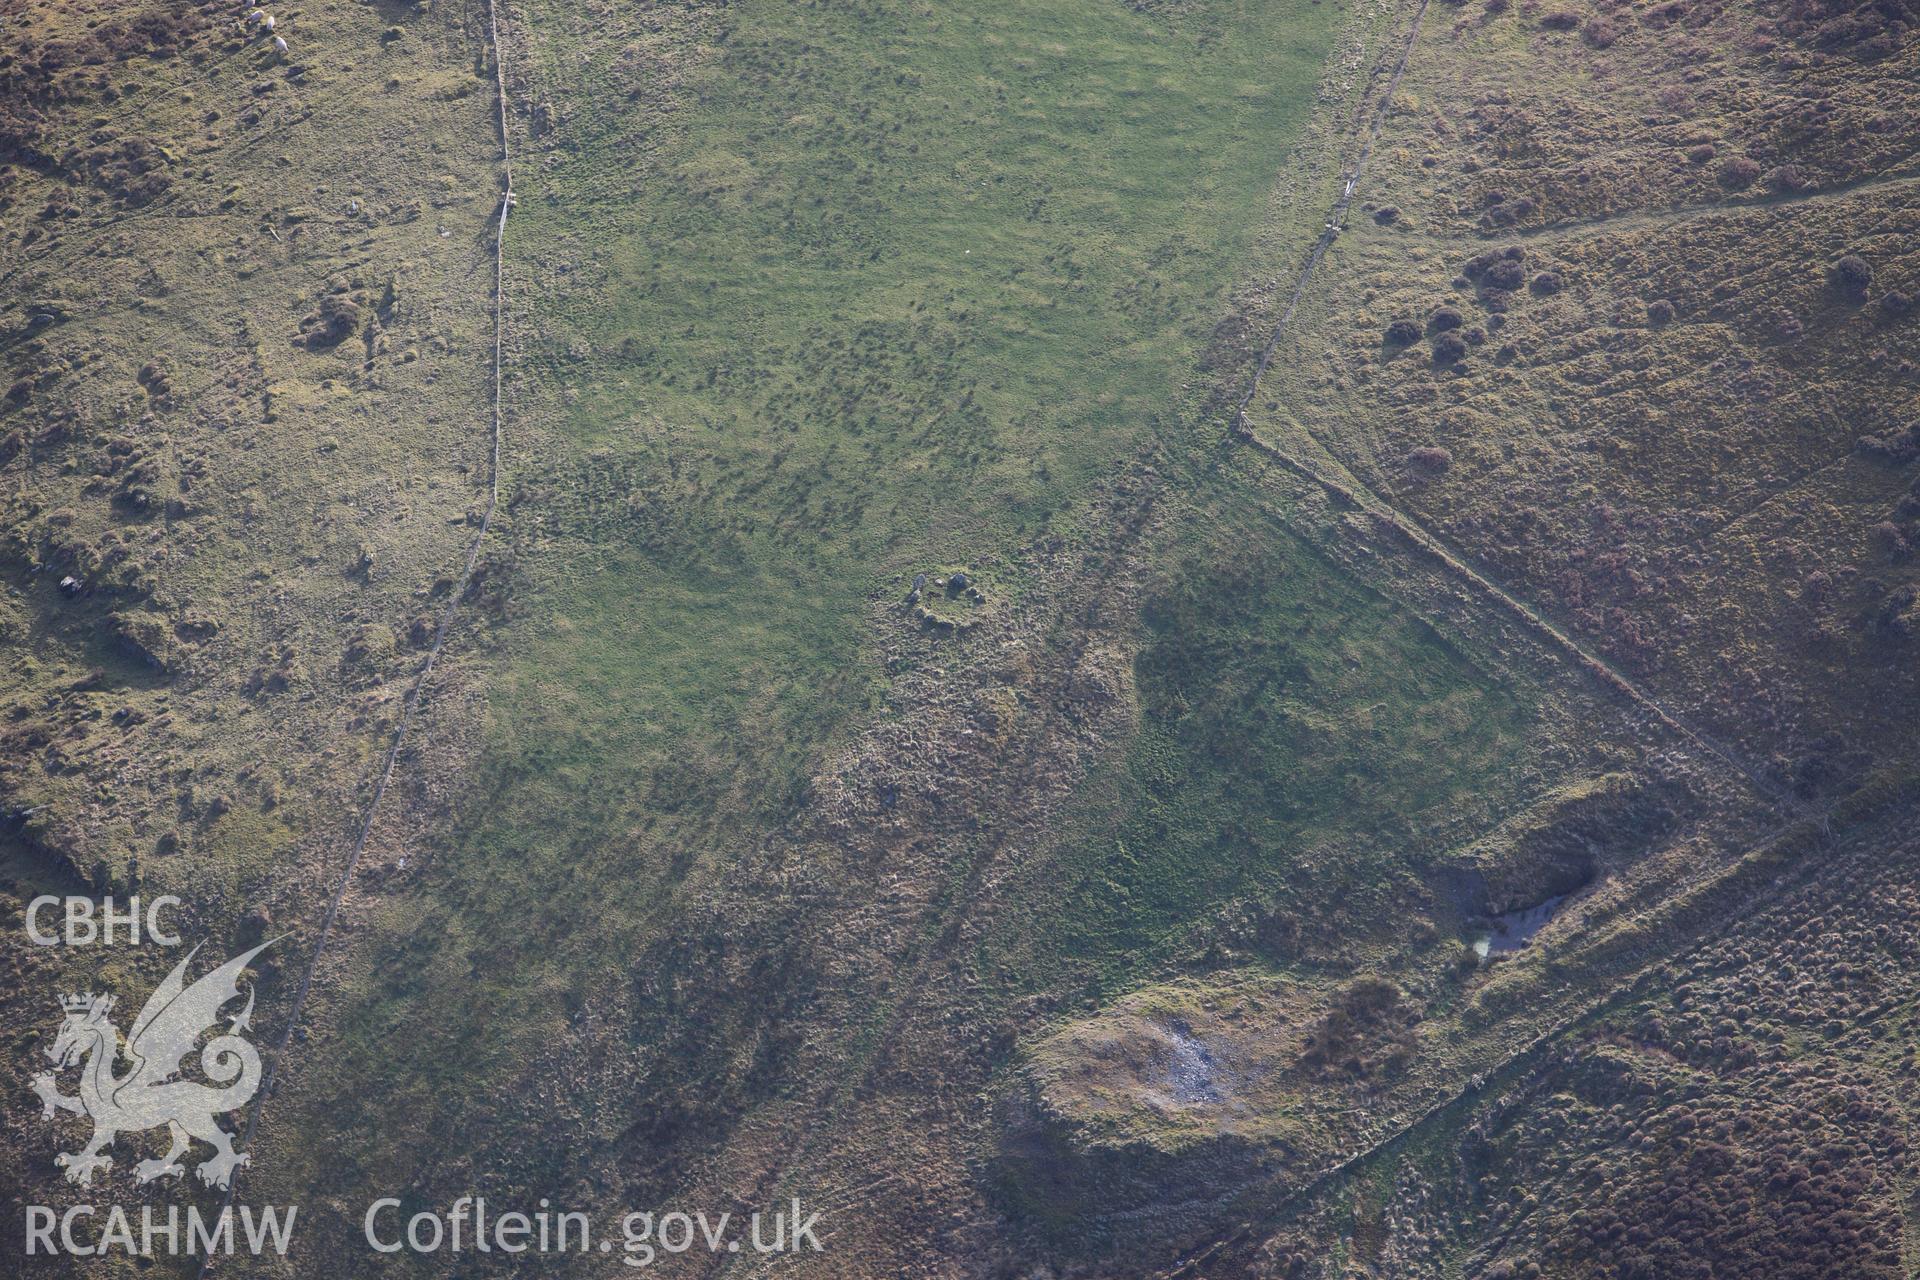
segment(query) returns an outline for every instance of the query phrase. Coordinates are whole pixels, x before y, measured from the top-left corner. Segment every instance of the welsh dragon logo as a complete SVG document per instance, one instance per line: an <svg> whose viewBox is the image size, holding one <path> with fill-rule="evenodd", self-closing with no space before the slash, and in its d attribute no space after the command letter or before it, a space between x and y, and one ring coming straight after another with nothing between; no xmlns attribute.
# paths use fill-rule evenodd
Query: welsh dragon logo
<svg viewBox="0 0 1920 1280"><path fill-rule="evenodd" d="M78 1096L60 1094L53 1072L43 1073L31 1081L48 1118L60 1110L88 1116L95 1128L84 1149L55 1156L69 1182L90 1186L94 1173L112 1167L107 1151L120 1133L168 1126L171 1144L164 1157L140 1161L135 1171L139 1183L185 1173L180 1160L195 1139L213 1146L214 1154L200 1163L195 1172L207 1186L228 1187L234 1170L250 1162L250 1157L233 1149L232 1138L214 1119L244 1105L257 1090L263 1073L258 1052L244 1037L255 1001L250 986L245 1007L200 1050L200 1065L213 1086L177 1078L183 1062L206 1031L215 1030L221 1008L240 996L239 976L271 940L236 957L188 986L184 974L198 947L182 960L147 999L124 1042L108 1017L115 1001L111 995L68 995L61 998L65 1018L48 1055L62 1069L80 1066ZM114 1073L122 1054L131 1064L123 1074Z"/></svg>

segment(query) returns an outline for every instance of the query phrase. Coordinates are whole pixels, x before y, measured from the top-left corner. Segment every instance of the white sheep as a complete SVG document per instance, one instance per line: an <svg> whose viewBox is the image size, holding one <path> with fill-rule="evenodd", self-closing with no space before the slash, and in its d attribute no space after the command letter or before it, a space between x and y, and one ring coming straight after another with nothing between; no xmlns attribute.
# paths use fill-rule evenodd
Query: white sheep
<svg viewBox="0 0 1920 1280"><path fill-rule="evenodd" d="M256 8L247 13L245 21L250 25L256 25L268 19L268 16L262 9Z"/></svg>
<svg viewBox="0 0 1920 1280"><path fill-rule="evenodd" d="M283 37L275 36L273 43L276 50L279 54L284 55L288 53L289 49L288 43Z"/></svg>
<svg viewBox="0 0 1920 1280"><path fill-rule="evenodd" d="M273 31L275 27L275 20L273 16L269 14L264 16L261 24L264 31L269 33Z"/></svg>

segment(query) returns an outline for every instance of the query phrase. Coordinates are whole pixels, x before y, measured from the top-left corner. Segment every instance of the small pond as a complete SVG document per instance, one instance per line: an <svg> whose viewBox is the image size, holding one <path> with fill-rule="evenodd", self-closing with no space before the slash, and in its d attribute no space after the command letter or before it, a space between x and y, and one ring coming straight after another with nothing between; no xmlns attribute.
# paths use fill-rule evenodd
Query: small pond
<svg viewBox="0 0 1920 1280"><path fill-rule="evenodd" d="M1551 897L1531 906L1510 911L1491 918L1488 930L1477 937L1474 946L1475 953L1483 959L1519 951L1528 945L1534 935L1552 919L1569 895L1562 894Z"/></svg>

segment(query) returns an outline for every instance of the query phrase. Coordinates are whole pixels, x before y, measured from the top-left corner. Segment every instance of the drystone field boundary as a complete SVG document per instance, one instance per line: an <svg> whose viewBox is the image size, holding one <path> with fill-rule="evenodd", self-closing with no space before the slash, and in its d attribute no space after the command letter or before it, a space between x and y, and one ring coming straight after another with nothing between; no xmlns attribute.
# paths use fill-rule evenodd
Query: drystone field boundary
<svg viewBox="0 0 1920 1280"><path fill-rule="evenodd" d="M506 319L505 236L508 218L515 202L505 76L499 31L499 0L488 0L486 15L487 51L493 62L496 83L500 194L495 224L495 268L491 300L492 328L489 455L486 502L475 534L470 541L457 584L439 611L432 641L404 699L403 708L352 845L323 914L313 948L303 969L286 1022L276 1042L240 1141L243 1148L250 1145L264 1107L273 1094L278 1069L288 1053L321 959L325 955L336 919L366 847L403 750L494 521L498 505L505 420L503 397L503 363ZM239 1175L237 1170L224 1196L223 1209L232 1205ZM208 1254L199 1275L208 1275L214 1255Z"/></svg>

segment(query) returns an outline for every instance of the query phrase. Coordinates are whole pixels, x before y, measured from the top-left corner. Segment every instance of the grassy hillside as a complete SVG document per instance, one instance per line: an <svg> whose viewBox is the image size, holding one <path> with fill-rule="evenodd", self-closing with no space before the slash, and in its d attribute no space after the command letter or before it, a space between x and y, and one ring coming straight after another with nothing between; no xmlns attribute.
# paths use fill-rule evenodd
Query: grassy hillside
<svg viewBox="0 0 1920 1280"><path fill-rule="evenodd" d="M1041 990L1060 979L1057 967L1088 974L1109 992L1222 945L1223 934L1283 962L1369 935L1380 903L1402 889L1412 854L1437 829L1489 823L1515 804L1537 750L1529 706L1543 695L1480 665L1427 623L1364 588L1229 483L1204 489L1186 527L1162 553L1135 664L1142 728L1112 771L1120 812L1090 821L1095 833L1059 858L1033 890L1047 896L1009 912L995 967Z"/></svg>
<svg viewBox="0 0 1920 1280"><path fill-rule="evenodd" d="M410 14L397 37L382 36L396 17L369 6L281 10L287 57L216 5L6 4L0 92L0 355L9 392L0 403L0 734L0 814L4 814L8 1091L1 1177L9 1202L67 1204L87 1193L62 1182L51 1158L74 1144L21 1083L46 1068L62 991L117 989L127 1009L176 960L155 948L41 949L26 941L21 909L40 892L182 896L173 924L210 953L269 927L291 934L263 968L261 1025L282 1025L292 987L422 653L414 623L440 606L471 533L466 518L483 479L486 295L474 288L495 196L488 106L471 32L449 15ZM123 1181L139 1156L119 1151Z"/></svg>
<svg viewBox="0 0 1920 1280"><path fill-rule="evenodd" d="M295 1276L387 1271L359 1242L367 1202L565 1204L611 1224L632 1208L750 1212L799 1197L826 1210L828 1251L777 1268L816 1276L1606 1277L1745 1274L1912 1274L1908 951L1916 492L1913 25L1891 5L1351 4L1233 0L373 3L275 10L286 49L223 5L0 1L0 361L0 922L7 925L0 1192L14 1205L121 1196L218 1205L197 1183L134 1191L130 1170L161 1138L123 1138L106 1188L69 1186L52 1163L85 1122L39 1114L54 991L142 992L174 958L151 950L59 953L22 942L23 903L40 891L181 893L184 930L210 954L283 934L256 972L258 1040L277 1070L236 1196L302 1205ZM399 1264L418 1275L500 1274L523 1258L444 1254ZM768 1272L758 1258L693 1252L663 1269L727 1280ZM192 1263L68 1262L47 1274L188 1274Z"/></svg>
<svg viewBox="0 0 1920 1280"><path fill-rule="evenodd" d="M1034 548L1080 543L1103 527L1095 481L1189 426L1184 396L1265 221L1274 179L1309 119L1340 13L1329 6L1190 6L1163 14L1093 3L1068 9L751 6L653 15L539 6L510 15L530 117L509 241L515 342L502 580L510 600L466 797L416 879L375 914L273 1142L315 1184L420 1178L450 1150L488 1143L544 1191L626 1167L630 1194L662 1194L749 1109L812 1086L790 1056L801 1039L855 1037L877 974L812 1005L833 907L768 896L791 845L818 843L818 778L867 724L913 716L907 683L977 660L1052 583ZM526 1095L567 1045L628 1082L616 1096L572 1086L544 1120ZM832 869L832 840L803 857L851 899L868 898L867 872ZM919 613L903 603L915 574L958 571L973 591L927 586ZM362 1118L326 1152L292 1148L343 1114ZM375 1065L410 1084L383 1102L365 1083ZM535 1136L557 1122L576 1135L577 1151Z"/></svg>

